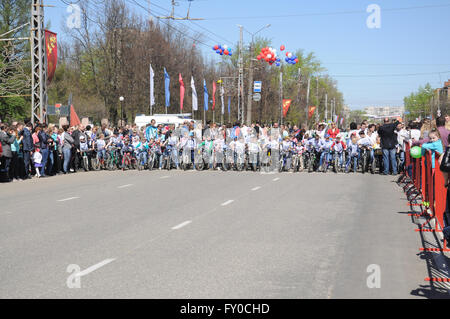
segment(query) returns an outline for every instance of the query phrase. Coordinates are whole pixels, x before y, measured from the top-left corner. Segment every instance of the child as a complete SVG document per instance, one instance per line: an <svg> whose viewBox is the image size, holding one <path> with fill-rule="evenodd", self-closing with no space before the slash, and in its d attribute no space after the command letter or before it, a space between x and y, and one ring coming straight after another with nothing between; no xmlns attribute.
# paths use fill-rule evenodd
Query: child
<svg viewBox="0 0 450 319"><path fill-rule="evenodd" d="M42 167L41 160L42 162L42 156L38 149L34 152L33 157L33 159L36 172L37 179L38 178L40 178L40 170Z"/></svg>
<svg viewBox="0 0 450 319"><path fill-rule="evenodd" d="M436 129L433 129L432 131L428 133L428 137L430 141L431 142L425 143L422 146L422 156L425 155L426 151L429 150L432 152L432 160L431 158L432 163L432 167L434 170L435 166L435 152L437 152L441 154L443 153L443 146L439 133Z"/></svg>
<svg viewBox="0 0 450 319"><path fill-rule="evenodd" d="M358 140L355 134L353 134L348 144L348 147L349 153L346 165L346 173L350 172L349 171L349 167L352 160L354 161L354 166L353 171L356 172L358 164L359 152L358 144Z"/></svg>

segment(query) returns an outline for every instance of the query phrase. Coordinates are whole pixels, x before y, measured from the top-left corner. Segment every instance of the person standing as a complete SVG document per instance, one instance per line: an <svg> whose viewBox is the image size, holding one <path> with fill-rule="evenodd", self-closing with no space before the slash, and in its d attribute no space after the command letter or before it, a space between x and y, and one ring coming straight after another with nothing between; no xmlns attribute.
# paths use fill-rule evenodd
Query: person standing
<svg viewBox="0 0 450 319"><path fill-rule="evenodd" d="M32 125L31 122L28 122L25 127L21 122L18 127L20 139L19 140L22 144L23 155L24 161L24 166L25 172L24 179L29 179L31 178L30 171L31 153L34 149L33 145L32 132L31 134L32 129Z"/></svg>
<svg viewBox="0 0 450 319"><path fill-rule="evenodd" d="M436 123L437 129L439 132L444 149L446 149L448 145L448 137L450 133L450 129L449 131L446 127L446 122L445 117L441 116L436 119Z"/></svg>
<svg viewBox="0 0 450 319"><path fill-rule="evenodd" d="M9 170L12 157L11 146L15 141L15 136L9 133L7 127L3 123L0 127L0 141L2 145L1 162L2 163L0 169L7 181L10 181L9 174Z"/></svg>
<svg viewBox="0 0 450 319"><path fill-rule="evenodd" d="M395 133L397 127L400 123L397 121L393 123L389 123L389 118L384 118L384 125L380 127L378 133L380 137L381 141L381 147L383 155L383 166L384 168L383 175L388 175L391 167L392 171L392 175L397 175L396 152L397 138L396 131Z"/></svg>

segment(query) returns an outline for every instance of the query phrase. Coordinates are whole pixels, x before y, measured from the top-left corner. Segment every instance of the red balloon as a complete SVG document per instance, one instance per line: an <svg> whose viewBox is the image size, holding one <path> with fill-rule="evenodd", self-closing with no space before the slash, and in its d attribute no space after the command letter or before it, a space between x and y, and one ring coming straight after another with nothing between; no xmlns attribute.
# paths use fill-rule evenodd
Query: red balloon
<svg viewBox="0 0 450 319"><path fill-rule="evenodd" d="M281 45L280 50L283 51L285 50L285 46L283 45Z"/></svg>
<svg viewBox="0 0 450 319"><path fill-rule="evenodd" d="M224 50L223 52L225 55L229 55L229 51L228 50Z"/></svg>
<svg viewBox="0 0 450 319"><path fill-rule="evenodd" d="M294 60L297 64L299 62L298 58Z"/></svg>
<svg viewBox="0 0 450 319"><path fill-rule="evenodd" d="M215 50L218 50L219 48L218 44L217 46L216 44L214 47Z"/></svg>
<svg viewBox="0 0 450 319"><path fill-rule="evenodd" d="M289 53L290 52L286 52L286 57L288 57Z"/></svg>
<svg viewBox="0 0 450 319"><path fill-rule="evenodd" d="M262 58L261 55L258 55L257 58L259 60L263 59Z"/></svg>

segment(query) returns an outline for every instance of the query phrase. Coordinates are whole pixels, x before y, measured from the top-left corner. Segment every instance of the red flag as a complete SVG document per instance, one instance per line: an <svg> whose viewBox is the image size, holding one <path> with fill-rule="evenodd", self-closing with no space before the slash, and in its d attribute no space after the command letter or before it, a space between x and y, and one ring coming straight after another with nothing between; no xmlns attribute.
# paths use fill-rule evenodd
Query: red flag
<svg viewBox="0 0 450 319"><path fill-rule="evenodd" d="M216 88L216 84L214 80L213 83L213 100L212 109L214 112L215 108L215 98Z"/></svg>
<svg viewBox="0 0 450 319"><path fill-rule="evenodd" d="M309 118L311 118L314 113L314 112L316 108L316 106L309 106L308 117Z"/></svg>
<svg viewBox="0 0 450 319"><path fill-rule="evenodd" d="M57 34L47 30L45 30L45 41L47 60L47 83L51 82L55 72L57 63Z"/></svg>
<svg viewBox="0 0 450 319"><path fill-rule="evenodd" d="M73 106L74 105L70 105L70 126L72 127L81 124L81 122Z"/></svg>
<svg viewBox="0 0 450 319"><path fill-rule="evenodd" d="M286 117L286 115L291 104L292 100L284 99L283 102L283 117Z"/></svg>
<svg viewBox="0 0 450 319"><path fill-rule="evenodd" d="M183 108L183 104L185 91L184 83L180 72L179 76L180 90L180 109L182 112Z"/></svg>

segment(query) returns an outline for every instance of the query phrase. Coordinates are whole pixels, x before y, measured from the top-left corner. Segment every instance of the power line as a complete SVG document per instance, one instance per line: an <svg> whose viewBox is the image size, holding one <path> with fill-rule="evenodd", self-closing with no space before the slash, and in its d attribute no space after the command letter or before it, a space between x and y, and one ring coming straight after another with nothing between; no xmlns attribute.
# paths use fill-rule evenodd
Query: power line
<svg viewBox="0 0 450 319"><path fill-rule="evenodd" d="M345 77L349 78L364 77L387 77L406 76L410 76L429 75L446 73L450 73L450 71L440 71L442 72L437 72L419 73L415 73L395 74L381 74L361 75L331 75L329 76L336 77Z"/></svg>
<svg viewBox="0 0 450 319"><path fill-rule="evenodd" d="M217 17L206 19L204 20L222 20L245 19L256 19L279 18L292 18L296 17L317 16L342 15L368 13L364 10L355 10L353 11L345 11L313 13L295 14L290 14L267 16L246 16L234 17ZM440 8L445 7L450 7L450 3L446 4L430 5L410 7L399 8L383 9L383 12L390 12L411 10L420 9Z"/></svg>
<svg viewBox="0 0 450 319"><path fill-rule="evenodd" d="M192 24L215 36L216 37L226 41L226 42L231 44L232 42L218 34L206 28L191 20L185 20L188 21ZM159 8L166 11L166 12L170 12L170 10L161 6L158 5L153 2L152 1L151 5ZM215 41L216 43L220 42L215 40L217 39L213 39L207 36L209 39ZM182 17L178 15L173 15L176 17L182 18ZM190 29L194 31L198 31L188 27ZM140 4L139 6L142 8L143 8ZM149 10L147 9L146 9L147 11ZM137 1L132 1L135 2Z"/></svg>

